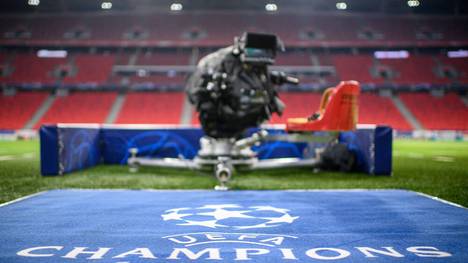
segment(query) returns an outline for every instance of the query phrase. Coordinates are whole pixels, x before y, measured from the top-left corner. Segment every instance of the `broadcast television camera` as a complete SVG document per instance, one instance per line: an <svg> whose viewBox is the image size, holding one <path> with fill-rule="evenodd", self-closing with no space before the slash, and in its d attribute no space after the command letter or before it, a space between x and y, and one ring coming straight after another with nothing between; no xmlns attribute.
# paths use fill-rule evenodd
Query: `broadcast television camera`
<svg viewBox="0 0 468 263"><path fill-rule="evenodd" d="M269 119L275 113L281 115L284 109L284 104L279 98L274 86L286 83L298 84L299 80L282 72L269 71L268 66L274 63L277 51L284 51L283 43L277 36L268 34L250 33L245 33L239 38L235 38L233 45L219 50L206 56L200 60L195 71L188 82L187 93L190 101L199 113L199 119L203 129L210 138L231 138L238 139L247 128L256 127Z"/></svg>
<svg viewBox="0 0 468 263"><path fill-rule="evenodd" d="M270 71L267 67L274 63L277 52L284 50L282 42L275 35L252 33L244 33L240 38L236 38L233 45L219 50L202 58L188 81L186 90L189 100L196 107L205 136L200 138L200 148L193 160L187 160L183 158L148 158L136 156L140 151L136 148L129 149L131 156L128 160L131 171L136 171L140 165L161 167L184 168L200 170L211 169L220 183L214 189L227 190L227 184L235 170L254 170L293 167L325 167L319 155L313 156L260 159L251 147L264 142L277 142L306 143L311 150L318 151L309 146L314 143L320 143L332 146L335 145L340 131L355 129L357 120L357 97L359 93L359 83L352 81L341 82L337 87L327 89L324 93L319 111L309 118L296 118L288 119L284 131L276 134L261 128L250 136L244 133L249 128L259 126L274 114L282 114L285 106L278 96L275 86L287 83L298 84L299 80L282 72ZM342 162L344 149L335 148L323 156L333 160L340 156L339 169L344 170L351 167L352 162ZM327 133L315 137L313 131L324 131Z"/></svg>

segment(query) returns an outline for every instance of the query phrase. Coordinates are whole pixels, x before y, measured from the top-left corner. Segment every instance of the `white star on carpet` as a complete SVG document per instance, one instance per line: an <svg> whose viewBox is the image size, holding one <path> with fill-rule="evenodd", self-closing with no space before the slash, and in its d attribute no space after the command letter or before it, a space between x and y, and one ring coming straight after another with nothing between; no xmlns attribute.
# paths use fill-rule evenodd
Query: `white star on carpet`
<svg viewBox="0 0 468 263"><path fill-rule="evenodd" d="M291 223L298 218L299 218L298 216L294 217L292 217L288 214L284 214L283 216L275 218L265 217L263 219L271 220L265 223L267 224L284 223Z"/></svg>
<svg viewBox="0 0 468 263"><path fill-rule="evenodd" d="M212 212L208 212L198 213L197 215L213 216L215 219L220 220L230 218L254 218L254 217L247 215L246 215L243 213L250 212L249 210L241 211L231 211L220 208L219 208Z"/></svg>
<svg viewBox="0 0 468 263"><path fill-rule="evenodd" d="M173 213L165 214L161 215L164 221L173 220L181 220L182 218L183 217L193 215L188 213L186 214L179 214L176 212L171 212Z"/></svg>
<svg viewBox="0 0 468 263"><path fill-rule="evenodd" d="M164 212L176 212L185 210L189 210L191 208L176 208L172 209L169 209Z"/></svg>
<svg viewBox="0 0 468 263"><path fill-rule="evenodd" d="M211 228L222 227L226 227L225 225L217 224L217 220L199 221L194 221L186 220L186 223L180 224L177 225L190 226L203 226Z"/></svg>
<svg viewBox="0 0 468 263"><path fill-rule="evenodd" d="M248 226L237 226L234 228L239 229L245 229L260 228L264 228L275 227L279 225L267 225L267 223L263 223L261 224L254 225Z"/></svg>
<svg viewBox="0 0 468 263"><path fill-rule="evenodd" d="M201 207L196 208L198 209L216 209L233 208L238 208L241 206L234 204L222 204L218 205L205 205Z"/></svg>
<svg viewBox="0 0 468 263"><path fill-rule="evenodd" d="M277 208L270 206L252 206L249 208L253 208L257 210L258 211L273 211L281 213L286 213L291 210L288 209L285 209Z"/></svg>

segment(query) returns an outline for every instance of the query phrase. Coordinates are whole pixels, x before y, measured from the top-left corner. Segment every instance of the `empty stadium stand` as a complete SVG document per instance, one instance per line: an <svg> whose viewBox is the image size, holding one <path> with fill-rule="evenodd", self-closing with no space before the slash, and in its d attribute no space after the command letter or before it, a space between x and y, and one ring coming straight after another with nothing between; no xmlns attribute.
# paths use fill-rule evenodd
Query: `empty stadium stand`
<svg viewBox="0 0 468 263"><path fill-rule="evenodd" d="M35 126L36 130L42 124L65 123L104 123L106 118L117 95L115 92L75 92L70 95L56 98L51 107Z"/></svg>
<svg viewBox="0 0 468 263"><path fill-rule="evenodd" d="M166 85L173 85L184 86L185 84L185 80L186 76L180 75L169 76L167 75L163 75L159 74L161 75L141 76L132 76L129 81L133 84L140 84L159 85L159 86Z"/></svg>
<svg viewBox="0 0 468 263"><path fill-rule="evenodd" d="M399 85L414 85L418 84L435 85L447 85L451 83L456 82L464 84L468 84L468 63L466 58L454 59L446 56L426 55L420 55L410 54L409 58L393 59L376 59L370 54L360 54L356 55L348 54L337 54L331 56L331 61L325 56L320 59L326 61L336 68L338 77L342 80L353 79L359 80L362 83L383 84L383 83ZM447 76L442 72L438 73L437 70L444 70L437 67L440 66L447 66L454 69L453 77ZM438 65L437 60L441 61Z"/></svg>
<svg viewBox="0 0 468 263"><path fill-rule="evenodd" d="M385 80L381 79L373 78L371 74L373 63L373 58L369 55L355 55L343 54L339 54L332 57L332 62L336 68L338 76L342 80L358 80L362 83L369 83L382 82Z"/></svg>
<svg viewBox="0 0 468 263"><path fill-rule="evenodd" d="M103 54L73 53L67 58L40 58L31 53L20 53L8 56L8 54L0 53L0 84L46 86L88 86L97 87L110 84L121 86L130 86L134 84L151 83L155 86L162 85L178 85L182 88L186 78L186 73L178 73L171 69L174 67L190 65L192 55L189 51L179 52L172 52L159 51L144 54L128 53L121 54L109 52ZM441 54L425 55L410 54L409 58L401 59L375 59L372 54L351 54L347 53L319 55L303 51L291 51L278 56L276 65L281 66L325 66L335 69L336 73L306 75L302 75L302 84L314 83L324 86L336 84L340 80L348 80L353 79L365 84L379 85L390 84L396 87L400 85L407 86L424 84L425 85L443 85L447 86L453 84L468 85L468 63L466 58L450 58ZM159 68L157 72L141 72L137 70L125 74L130 79L126 84L121 81L124 76L113 72L113 67L118 65L138 67L151 66L168 66L166 70ZM137 59L132 60L132 65L129 64L131 56Z"/></svg>
<svg viewBox="0 0 468 263"><path fill-rule="evenodd" d="M457 94L449 93L442 97L435 97L427 93L404 93L399 96L405 104L411 111L414 115L421 123L425 129L434 130L461 130L468 131L468 107L463 102Z"/></svg>
<svg viewBox="0 0 468 263"><path fill-rule="evenodd" d="M125 100L124 104L115 122L121 124L177 124L180 122L182 106L184 96L183 93L177 92L156 93L154 92L133 92L127 94Z"/></svg>
<svg viewBox="0 0 468 263"><path fill-rule="evenodd" d="M48 95L48 92L20 92L12 96L0 95L0 130L15 130L24 128L25 124L31 119L33 115L42 104Z"/></svg>
<svg viewBox="0 0 468 263"><path fill-rule="evenodd" d="M350 12L315 12L311 15L304 12L292 13L288 11L269 14L264 12L214 11L189 12L176 13L159 11L127 13L123 12L94 13L4 14L0 19L0 84L3 90L22 90L12 97L2 96L0 100L0 129L22 129L51 92L65 89L70 91L70 95L56 98L51 107L34 127L38 128L43 123L68 122L104 122L118 93L123 94L123 105L114 123L163 123L180 124L184 95L182 91L191 68L199 59L217 49L232 44L233 37L247 31L275 33L285 42L287 53L279 53L275 64L300 77L302 86L283 86L280 98L288 105L282 117L274 116L270 123L277 124L286 122L287 118L309 116L318 108L322 90L336 84L341 80L359 80L364 92L360 98L359 123L386 124L402 131L414 129L400 111L415 124L411 115L426 129L446 130L451 129L468 131L467 108L460 96L466 96L468 84L468 58L448 58L447 50L467 49L468 41L466 28L467 16L425 15L407 14L385 15L361 14ZM402 49L409 51L409 57L402 59L376 59L373 51ZM46 47L52 49L68 50L67 58L39 58L35 52ZM394 96L399 96L411 114L407 114L398 99L376 95L383 89ZM439 98L429 94L434 89L457 92ZM191 124L198 124L197 115L193 112ZM408 91L425 91L415 94ZM45 92L30 92L37 89Z"/></svg>
<svg viewBox="0 0 468 263"><path fill-rule="evenodd" d="M296 52L292 52L282 53L278 54L277 59L276 57L275 64L278 65L299 66L311 66L312 64L310 53L306 52Z"/></svg>
<svg viewBox="0 0 468 263"><path fill-rule="evenodd" d="M390 98L382 97L372 93L361 93L359 99L359 116L358 123L363 124L375 124L388 125L398 130L409 131L413 129L398 110L393 103Z"/></svg>
<svg viewBox="0 0 468 263"><path fill-rule="evenodd" d="M36 84L49 85L54 84L57 80L54 70L58 68L61 65L66 64L66 59L60 58L39 58L36 54L28 53L20 53L10 57L13 59L9 63L9 72L2 77L0 77L0 83L5 83L12 84L10 83L25 84L25 83L32 84Z"/></svg>
<svg viewBox="0 0 468 263"><path fill-rule="evenodd" d="M446 56L438 56L439 61L441 62L443 66L446 66L450 68L455 70L455 74L454 78L457 82L467 84L468 82L468 58L464 57L458 58L450 58Z"/></svg>
<svg viewBox="0 0 468 263"><path fill-rule="evenodd" d="M195 12L180 14L161 13L125 14L118 13L105 15L87 14L61 14L44 16L26 15L9 15L0 19L0 44L49 44L67 46L127 46L131 45L142 46L222 46L232 42L232 37L244 31L274 32L281 36L288 46L303 47L307 46L324 47L382 46L393 47L404 46L417 41L419 47L439 45L466 45L468 38L464 25L468 23L467 18L450 16L439 17L435 16L422 17L407 15L367 15L365 18L359 14L316 13L312 15L304 13L281 13L273 14L237 12ZM130 40L126 34L136 28L146 33L139 38ZM26 32L26 34L17 34L17 31ZM223 23L217 23L213 21L223 21Z"/></svg>
<svg viewBox="0 0 468 263"><path fill-rule="evenodd" d="M435 130L468 130L468 108L457 94L450 93L442 97L436 97L424 92L417 93L403 92L398 95L410 111L422 125L424 129ZM115 123L126 124L180 124L184 94L180 92L131 92L126 94L123 106L117 116ZM113 92L74 92L66 97L57 97L51 107L33 128L37 129L41 125L47 123L104 123L117 94ZM20 92L13 96L0 96L0 129L10 130L22 129L42 104L49 93L45 92ZM409 131L413 128L395 106L390 98L380 96L374 93L362 93L360 97L359 124L376 124L389 125L400 131ZM288 118L309 116L317 110L320 102L321 93L312 92L281 92L280 97L287 106L282 116L274 115L270 122L272 124L284 124ZM191 124L198 125L197 113L193 111Z"/></svg>
<svg viewBox="0 0 468 263"><path fill-rule="evenodd" d="M112 67L115 61L115 55L105 54L100 55L96 54L77 54L74 58L75 72L70 75L66 76L63 80L63 84L84 84L101 85L107 82L112 71Z"/></svg>
<svg viewBox="0 0 468 263"><path fill-rule="evenodd" d="M379 64L388 66L395 74L395 76L391 78L391 82L398 84L417 84L421 83L432 84L445 84L450 82L449 79L436 76L436 64L434 59L432 56L424 55L412 55L408 58L404 59L383 59L379 60Z"/></svg>
<svg viewBox="0 0 468 263"><path fill-rule="evenodd" d="M140 54L137 60L137 64L142 65L189 65L189 60L190 52L155 52L151 53Z"/></svg>

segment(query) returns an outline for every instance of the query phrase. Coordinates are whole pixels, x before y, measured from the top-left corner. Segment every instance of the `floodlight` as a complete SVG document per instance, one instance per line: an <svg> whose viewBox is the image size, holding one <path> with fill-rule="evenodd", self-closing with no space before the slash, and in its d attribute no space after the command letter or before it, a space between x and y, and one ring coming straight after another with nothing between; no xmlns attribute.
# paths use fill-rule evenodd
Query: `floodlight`
<svg viewBox="0 0 468 263"><path fill-rule="evenodd" d="M40 4L40 0L28 0L28 5L33 6L38 6Z"/></svg>
<svg viewBox="0 0 468 263"><path fill-rule="evenodd" d="M181 11L183 9L183 5L180 3L172 3L170 7L170 10L173 11Z"/></svg>
<svg viewBox="0 0 468 263"><path fill-rule="evenodd" d="M101 4L101 8L104 9L106 9L107 10L112 8L112 3L110 2L102 2Z"/></svg>
<svg viewBox="0 0 468 263"><path fill-rule="evenodd" d="M276 4L272 3L269 3L265 5L265 10L269 12L274 12L278 10L278 6Z"/></svg>
<svg viewBox="0 0 468 263"><path fill-rule="evenodd" d="M408 6L411 7L416 7L420 5L420 1L418 0L408 0L407 3Z"/></svg>
<svg viewBox="0 0 468 263"><path fill-rule="evenodd" d="M336 3L336 8L339 10L346 10L347 8L347 3L345 2L340 2Z"/></svg>

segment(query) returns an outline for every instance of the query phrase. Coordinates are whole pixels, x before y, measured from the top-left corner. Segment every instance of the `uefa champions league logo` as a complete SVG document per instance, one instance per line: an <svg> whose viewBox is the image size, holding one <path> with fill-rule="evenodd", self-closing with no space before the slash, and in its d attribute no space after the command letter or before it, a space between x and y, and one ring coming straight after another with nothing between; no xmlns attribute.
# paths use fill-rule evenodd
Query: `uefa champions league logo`
<svg viewBox="0 0 468 263"><path fill-rule="evenodd" d="M219 228L230 228L238 230L249 229L269 228L292 223L300 216L291 216L288 209L278 208L270 206L250 206L246 207L235 204L217 204L215 205L206 205L194 208L187 207L170 209L165 211L161 216L164 221L175 221L177 225L184 226L200 226L214 229Z"/></svg>

